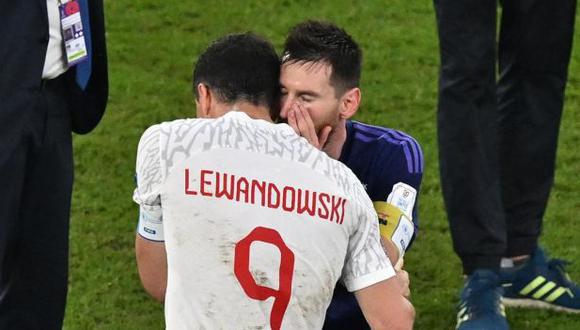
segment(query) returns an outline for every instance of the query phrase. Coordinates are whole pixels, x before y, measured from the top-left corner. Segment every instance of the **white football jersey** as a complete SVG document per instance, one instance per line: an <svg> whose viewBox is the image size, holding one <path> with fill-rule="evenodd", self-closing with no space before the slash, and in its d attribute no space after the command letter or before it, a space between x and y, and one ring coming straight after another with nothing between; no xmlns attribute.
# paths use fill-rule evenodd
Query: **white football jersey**
<svg viewBox="0 0 580 330"><path fill-rule="evenodd" d="M394 276L394 271L380 244L377 217L372 204L360 182L346 166L313 147L287 125L251 119L244 112L232 111L217 119L186 119L154 125L144 133L139 144L137 160L137 185L133 198L141 207L139 233L145 238L165 242L168 264L168 281L165 304L166 325L168 329L320 329L336 283L340 278L350 292L361 289Z"/></svg>

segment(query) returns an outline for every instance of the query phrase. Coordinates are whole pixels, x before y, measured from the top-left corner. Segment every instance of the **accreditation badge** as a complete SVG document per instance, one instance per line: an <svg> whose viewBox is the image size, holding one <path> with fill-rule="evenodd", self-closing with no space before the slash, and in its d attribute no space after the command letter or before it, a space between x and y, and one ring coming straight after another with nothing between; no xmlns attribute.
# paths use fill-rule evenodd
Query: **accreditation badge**
<svg viewBox="0 0 580 330"><path fill-rule="evenodd" d="M59 0L59 9L62 35L63 37L67 63L68 67L72 66L87 59L88 57L88 53L85 41L83 26L80 11L80 3L76 0Z"/></svg>

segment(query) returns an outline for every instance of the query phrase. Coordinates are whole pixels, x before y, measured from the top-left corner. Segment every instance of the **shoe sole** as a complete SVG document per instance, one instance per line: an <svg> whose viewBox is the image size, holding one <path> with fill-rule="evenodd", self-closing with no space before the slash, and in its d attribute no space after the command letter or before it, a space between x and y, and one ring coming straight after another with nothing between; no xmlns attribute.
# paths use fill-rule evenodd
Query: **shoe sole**
<svg viewBox="0 0 580 330"><path fill-rule="evenodd" d="M538 300L528 299L521 299L507 298L503 297L502 301L504 305L510 307L523 308L527 308L546 309L576 314L580 314L580 310L559 306L542 301Z"/></svg>

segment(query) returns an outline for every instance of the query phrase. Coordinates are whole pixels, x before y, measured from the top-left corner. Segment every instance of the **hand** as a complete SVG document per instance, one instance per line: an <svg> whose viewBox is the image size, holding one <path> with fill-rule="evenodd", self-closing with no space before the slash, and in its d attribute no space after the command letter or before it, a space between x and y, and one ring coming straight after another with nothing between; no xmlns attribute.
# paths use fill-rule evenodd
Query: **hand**
<svg viewBox="0 0 580 330"><path fill-rule="evenodd" d="M342 117L334 127L328 125L322 128L320 132L317 134L314 124L307 110L298 102L293 105L288 114L288 124L294 129L296 133L308 140L308 142L318 149L323 151L329 156L334 159L339 159L343 147L347 137L346 124L346 120Z"/></svg>
<svg viewBox="0 0 580 330"><path fill-rule="evenodd" d="M322 150L329 156L334 159L340 159L341 152L347 137L346 123L346 119L341 118L332 130L326 140L326 142L323 146Z"/></svg>
<svg viewBox="0 0 580 330"><path fill-rule="evenodd" d="M408 273L404 270L401 269L396 271L396 279L402 294L405 298L409 299L411 294L410 289L410 282Z"/></svg>
<svg viewBox="0 0 580 330"><path fill-rule="evenodd" d="M397 271L403 270L404 266L404 258L400 258L394 266L394 269Z"/></svg>
<svg viewBox="0 0 580 330"><path fill-rule="evenodd" d="M322 128L319 134L317 134L314 124L308 112L299 102L295 102L292 106L288 113L288 123L295 131L299 135L307 139L309 143L318 149L322 149L326 142L332 129L332 127L328 125Z"/></svg>

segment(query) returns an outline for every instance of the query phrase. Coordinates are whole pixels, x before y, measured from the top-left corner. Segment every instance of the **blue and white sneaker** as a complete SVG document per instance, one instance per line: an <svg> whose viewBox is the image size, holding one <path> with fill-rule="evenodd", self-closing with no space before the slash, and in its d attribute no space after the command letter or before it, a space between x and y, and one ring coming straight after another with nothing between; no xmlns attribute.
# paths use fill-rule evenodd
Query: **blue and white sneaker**
<svg viewBox="0 0 580 330"><path fill-rule="evenodd" d="M461 293L460 302L458 307L457 322L456 330L505 330L509 329L504 308L501 301L502 293L500 278L498 274L488 269L478 269L469 276Z"/></svg>
<svg viewBox="0 0 580 330"><path fill-rule="evenodd" d="M558 259L552 259L548 260L543 250L538 248L526 264L512 271L502 269L501 273L502 283L504 290L504 302L506 306L543 308L574 313L580 313L580 288L573 282L565 271L565 266L568 262Z"/></svg>

